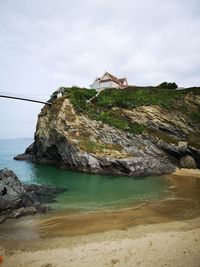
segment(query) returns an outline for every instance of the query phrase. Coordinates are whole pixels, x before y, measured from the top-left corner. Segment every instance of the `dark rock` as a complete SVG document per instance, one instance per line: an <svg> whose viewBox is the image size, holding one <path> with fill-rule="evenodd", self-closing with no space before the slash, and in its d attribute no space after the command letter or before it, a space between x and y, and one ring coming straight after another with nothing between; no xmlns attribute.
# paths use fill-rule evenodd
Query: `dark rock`
<svg viewBox="0 0 200 267"><path fill-rule="evenodd" d="M197 168L200 168L200 149L199 149L189 146L190 155L194 158L195 162L196 162Z"/></svg>
<svg viewBox="0 0 200 267"><path fill-rule="evenodd" d="M40 203L47 203L54 202L56 194L62 193L66 191L66 189L62 188L60 188L52 186L42 185L35 184L32 184L28 185L24 185L24 186L26 190L34 201L38 201Z"/></svg>
<svg viewBox="0 0 200 267"><path fill-rule="evenodd" d="M33 143L28 147L26 148L25 153L20 154L14 157L15 160L26 160L30 161L34 158L33 157L34 152L36 152L34 145L34 143Z"/></svg>
<svg viewBox="0 0 200 267"><path fill-rule="evenodd" d="M2 192L5 187L7 191L6 195L0 194L0 211L11 209L12 210L19 208L25 205L25 202L30 203L32 202L26 191L21 183L18 179L16 175L12 171L5 169L4 169L0 171L0 192Z"/></svg>
<svg viewBox="0 0 200 267"><path fill-rule="evenodd" d="M26 148L25 153L26 154L30 154L34 153L35 148L34 147L34 143L33 143L28 147Z"/></svg>
<svg viewBox="0 0 200 267"><path fill-rule="evenodd" d="M43 204L55 201L55 197L57 193L61 193L66 190L50 186L36 185L26 185L21 183L13 171L6 169L2 169L0 172L0 222L2 222L9 218L17 218L26 215L34 214L38 212L44 212L50 209L46 206L43 206Z"/></svg>
<svg viewBox="0 0 200 267"><path fill-rule="evenodd" d="M197 167L195 160L191 156L187 155L185 156L180 159L180 166L183 168L196 169Z"/></svg>
<svg viewBox="0 0 200 267"><path fill-rule="evenodd" d="M196 168L200 168L200 149L189 146L178 146L174 144L169 144L159 139L153 138L154 137L149 137L154 144L161 149L171 156L172 156L172 161L177 162L176 164L179 165L180 160L185 156L189 156L193 158L195 164L192 164L192 166L196 166ZM186 166L185 168L187 168Z"/></svg>
<svg viewBox="0 0 200 267"><path fill-rule="evenodd" d="M21 154L20 154L14 157L15 160L24 160L31 161L32 159L32 155L30 154L23 153Z"/></svg>

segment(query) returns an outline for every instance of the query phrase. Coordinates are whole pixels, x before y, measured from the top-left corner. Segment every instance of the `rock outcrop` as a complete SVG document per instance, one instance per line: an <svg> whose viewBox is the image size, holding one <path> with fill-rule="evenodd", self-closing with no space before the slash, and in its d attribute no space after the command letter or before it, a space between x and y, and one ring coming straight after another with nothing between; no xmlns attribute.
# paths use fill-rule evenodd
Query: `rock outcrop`
<svg viewBox="0 0 200 267"><path fill-rule="evenodd" d="M99 120L95 120L85 112L80 109L74 107L67 96L63 96L53 102L52 106L45 106L39 115L35 135L35 142L26 150L25 154L19 155L14 159L27 159L37 163L47 163L54 164L62 168L92 173L107 173L119 175L136 176L145 176L166 174L172 172L179 164L181 157L188 155L193 157L196 162L197 167L200 167L200 150L190 144L183 146L178 145L178 141L184 141L191 136L197 137L200 132L199 126L195 125L184 115L178 111L168 111L156 105L150 106L142 106L127 109L115 107L112 112L116 112L123 116L124 120L128 120L131 123L137 123L141 124L145 127L145 131L141 134L136 134L132 133L128 130L123 130L103 122ZM190 98L184 98L195 110L200 103L200 98L198 95L194 100ZM195 108L192 106L194 101Z"/></svg>
<svg viewBox="0 0 200 267"><path fill-rule="evenodd" d="M43 212L47 211L48 207L42 204L48 203L54 200L56 194L63 192L63 189L59 189L54 187L38 185L26 185L21 183L18 178L13 171L6 169L2 169L0 172L0 223L4 221L9 218L17 218L22 216L34 214L38 212Z"/></svg>

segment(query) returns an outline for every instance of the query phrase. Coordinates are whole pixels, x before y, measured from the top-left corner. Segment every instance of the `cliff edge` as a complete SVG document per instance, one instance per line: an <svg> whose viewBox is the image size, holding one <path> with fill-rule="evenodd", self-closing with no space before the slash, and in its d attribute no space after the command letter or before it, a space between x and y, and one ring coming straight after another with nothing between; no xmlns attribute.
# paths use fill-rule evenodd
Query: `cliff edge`
<svg viewBox="0 0 200 267"><path fill-rule="evenodd" d="M63 96L57 99L53 97L51 98L52 106L45 105L39 115L35 135L35 141L25 152L14 159L27 159L37 163L47 163L54 164L62 168L92 173L108 173L117 175L140 176L160 175L172 172L178 166L194 168L200 166L200 88L193 88L179 91L156 88L129 88L121 90L117 89L106 89L102 91L96 96L96 91L87 89L73 87L73 88L59 88Z"/></svg>

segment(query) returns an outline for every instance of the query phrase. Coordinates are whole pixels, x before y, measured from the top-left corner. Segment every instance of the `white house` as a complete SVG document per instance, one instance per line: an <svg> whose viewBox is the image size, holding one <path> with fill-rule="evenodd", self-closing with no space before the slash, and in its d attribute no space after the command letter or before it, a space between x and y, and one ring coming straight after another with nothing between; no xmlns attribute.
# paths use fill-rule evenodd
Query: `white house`
<svg viewBox="0 0 200 267"><path fill-rule="evenodd" d="M89 86L93 89L99 90L97 89L112 88L124 88L128 86L128 83L126 78L120 78L120 79L111 74L107 72L105 72L102 77L98 78L95 79L92 85Z"/></svg>

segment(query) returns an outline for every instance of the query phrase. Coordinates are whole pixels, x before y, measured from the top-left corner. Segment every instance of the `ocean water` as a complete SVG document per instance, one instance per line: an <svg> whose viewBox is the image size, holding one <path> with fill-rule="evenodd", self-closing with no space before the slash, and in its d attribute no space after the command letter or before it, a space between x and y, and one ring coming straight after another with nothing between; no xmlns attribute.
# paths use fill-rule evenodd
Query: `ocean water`
<svg viewBox="0 0 200 267"><path fill-rule="evenodd" d="M62 170L54 166L37 164L33 164L25 161L17 161L13 160L13 157L18 154L23 153L25 149L32 141L31 139L16 139L14 140L0 140L0 169L5 167L14 171L18 176L20 180L26 183L31 183L53 185L68 189L67 191L57 196L56 201L57 202L49 204L56 210L74 212L88 211L105 210L128 208L138 204L144 201L150 201L160 199L168 194L168 182L163 177L148 177L144 178L136 177L127 177L107 175L96 175Z"/></svg>

